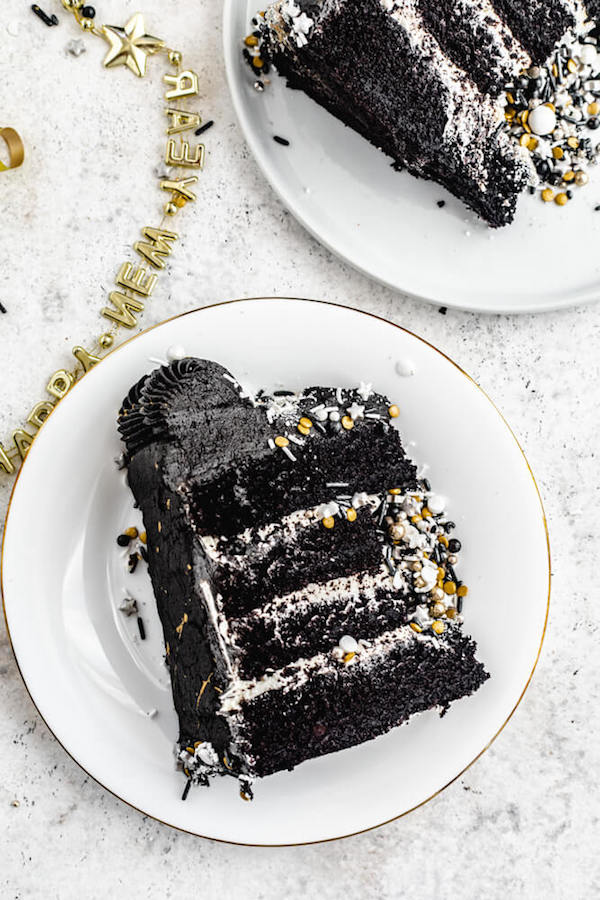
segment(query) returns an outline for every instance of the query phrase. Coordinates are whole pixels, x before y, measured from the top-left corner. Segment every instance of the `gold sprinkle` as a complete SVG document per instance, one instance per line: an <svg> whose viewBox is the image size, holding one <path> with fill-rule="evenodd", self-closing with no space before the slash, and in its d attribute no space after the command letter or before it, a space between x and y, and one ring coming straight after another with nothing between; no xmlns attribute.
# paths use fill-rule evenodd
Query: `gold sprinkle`
<svg viewBox="0 0 600 900"><path fill-rule="evenodd" d="M258 69L262 68L264 66L264 62L260 56L257 56L253 58L252 63L253 66Z"/></svg>
<svg viewBox="0 0 600 900"><path fill-rule="evenodd" d="M590 116L597 116L600 112L600 104L594 101L589 104L587 108L587 111Z"/></svg>
<svg viewBox="0 0 600 900"><path fill-rule="evenodd" d="M562 148L558 146L555 146L552 150L552 154L554 159L562 159L564 156L564 152Z"/></svg>
<svg viewBox="0 0 600 900"><path fill-rule="evenodd" d="M171 503L171 499L169 498L167 498L166 503L166 509L169 510L170 508Z"/></svg>
<svg viewBox="0 0 600 900"><path fill-rule="evenodd" d="M560 206L565 206L568 202L568 198L566 193L560 192L562 193L557 194L556 198L555 199L555 203Z"/></svg>
<svg viewBox="0 0 600 900"><path fill-rule="evenodd" d="M579 145L579 142L577 138L573 136L572 136L567 139L567 143L570 148L573 149L578 149Z"/></svg>
<svg viewBox="0 0 600 900"><path fill-rule="evenodd" d="M188 746L187 748L186 746L186 751L189 753L193 754L194 752L194 747L190 746Z"/></svg>
<svg viewBox="0 0 600 900"><path fill-rule="evenodd" d="M402 493L400 488L393 488L388 490L388 493L393 496L398 496Z"/></svg>
<svg viewBox="0 0 600 900"><path fill-rule="evenodd" d="M351 417L346 415L342 417L341 422L343 428L347 430L351 430L354 426L354 422Z"/></svg>
<svg viewBox="0 0 600 900"><path fill-rule="evenodd" d="M520 138L519 141L520 145L524 147L527 147L530 139L529 134L525 133L523 133Z"/></svg>
<svg viewBox="0 0 600 900"><path fill-rule="evenodd" d="M343 661L346 665L347 664L356 656L356 652L347 652L343 657Z"/></svg>
<svg viewBox="0 0 600 900"><path fill-rule="evenodd" d="M309 429L313 427L313 422L307 417L302 417L300 420L300 424L304 427Z"/></svg>
<svg viewBox="0 0 600 900"><path fill-rule="evenodd" d="M465 597L468 593L468 587L465 585L461 585L457 590L457 594L460 598Z"/></svg>
<svg viewBox="0 0 600 900"><path fill-rule="evenodd" d="M394 404L388 408L388 413L391 418L395 418L399 416L400 415L400 411L398 406Z"/></svg>
<svg viewBox="0 0 600 900"><path fill-rule="evenodd" d="M306 427L301 424L298 424L297 427L298 432L307 437L310 433L310 428Z"/></svg>
<svg viewBox="0 0 600 900"><path fill-rule="evenodd" d="M444 535L439 535L438 538L438 542L447 548L449 543L448 538Z"/></svg>
<svg viewBox="0 0 600 900"><path fill-rule="evenodd" d="M448 607L446 610L446 616L447 618L452 620L456 618L457 616L457 612L456 608L452 607Z"/></svg>
<svg viewBox="0 0 600 900"><path fill-rule="evenodd" d="M552 73L555 78L559 77L558 76L558 68L555 62L552 66Z"/></svg>
<svg viewBox="0 0 600 900"><path fill-rule="evenodd" d="M422 628L415 622L409 622L410 626L413 631L417 633L422 633Z"/></svg>
<svg viewBox="0 0 600 900"><path fill-rule="evenodd" d="M554 191L550 188L545 188L541 194L542 199L545 203L550 202L554 199Z"/></svg>
<svg viewBox="0 0 600 900"><path fill-rule="evenodd" d="M189 564L187 564L186 568L188 571L192 571L192 566Z"/></svg>
<svg viewBox="0 0 600 900"><path fill-rule="evenodd" d="M254 35L248 35L244 40L245 45L249 47L253 47L257 46L259 42L258 38Z"/></svg>
<svg viewBox="0 0 600 900"><path fill-rule="evenodd" d="M125 535L131 539L134 539L138 537L138 529L134 527L128 527L124 532Z"/></svg>
<svg viewBox="0 0 600 900"><path fill-rule="evenodd" d="M445 593L449 595L455 594L457 590L456 583L452 581L444 582L443 588Z"/></svg>
<svg viewBox="0 0 600 900"><path fill-rule="evenodd" d="M578 186L582 186L586 185L589 181L589 177L586 172L578 171L575 175L575 182Z"/></svg>
<svg viewBox="0 0 600 900"><path fill-rule="evenodd" d="M185 612L180 623L175 629L177 633L181 636L184 626L188 621L188 614L186 613Z"/></svg>
<svg viewBox="0 0 600 900"><path fill-rule="evenodd" d="M441 635L445 630L445 626L443 622L439 620L437 620L432 623L431 627L435 634Z"/></svg>
<svg viewBox="0 0 600 900"><path fill-rule="evenodd" d="M411 523L416 524L419 522L423 521L422 516L420 515L413 515L411 518Z"/></svg>
<svg viewBox="0 0 600 900"><path fill-rule="evenodd" d="M210 682L213 674L213 672L211 672L206 680L204 680L202 684L201 689L197 697L196 706L198 706L201 698L206 688Z"/></svg>
<svg viewBox="0 0 600 900"><path fill-rule="evenodd" d="M274 442L277 447L282 448L286 447L289 445L289 441L286 437L282 436L279 436L275 437Z"/></svg>
<svg viewBox="0 0 600 900"><path fill-rule="evenodd" d="M348 521L352 522L356 521L357 517L357 513L355 509L351 507L346 511L346 516Z"/></svg>
<svg viewBox="0 0 600 900"><path fill-rule="evenodd" d="M537 138L533 137L529 137L529 139L527 143L527 149L528 149L532 152L537 149L538 145L538 141Z"/></svg>
<svg viewBox="0 0 600 900"><path fill-rule="evenodd" d="M333 516L328 516L324 518L323 517L322 523L325 528L330 529L334 528L335 522L335 520Z"/></svg>
<svg viewBox="0 0 600 900"><path fill-rule="evenodd" d="M157 527L159 533L161 533L162 529L162 524L159 520Z"/></svg>
<svg viewBox="0 0 600 900"><path fill-rule="evenodd" d="M568 71L572 74L576 72L577 70L577 65L575 61L571 58L570 58L567 63L567 67Z"/></svg>
<svg viewBox="0 0 600 900"><path fill-rule="evenodd" d="M571 170L566 171L563 176L563 181L568 183L574 180L575 178L575 172Z"/></svg>
<svg viewBox="0 0 600 900"><path fill-rule="evenodd" d="M438 578L443 580L445 576L445 569L442 567L438 567Z"/></svg>
<svg viewBox="0 0 600 900"><path fill-rule="evenodd" d="M139 538L140 540L143 544L147 544L147 535L146 531L144 531L139 534Z"/></svg>
<svg viewBox="0 0 600 900"><path fill-rule="evenodd" d="M515 100L513 96L510 92L507 92L506 95L507 100L509 104L514 104L515 102Z"/></svg>
<svg viewBox="0 0 600 900"><path fill-rule="evenodd" d="M421 511L421 514L423 518L428 518L432 516L431 512L427 507L423 507Z"/></svg>

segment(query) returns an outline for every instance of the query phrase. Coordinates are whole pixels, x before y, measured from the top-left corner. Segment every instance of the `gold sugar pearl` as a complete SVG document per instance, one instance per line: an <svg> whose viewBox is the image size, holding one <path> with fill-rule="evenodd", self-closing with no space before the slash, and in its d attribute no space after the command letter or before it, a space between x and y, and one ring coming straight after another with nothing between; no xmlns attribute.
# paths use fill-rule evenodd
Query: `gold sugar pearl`
<svg viewBox="0 0 600 900"><path fill-rule="evenodd" d="M436 618L439 618L445 614L446 608L444 604L440 603L435 603L431 609L431 615Z"/></svg>
<svg viewBox="0 0 600 900"><path fill-rule="evenodd" d="M305 426L300 423L297 427L298 432L304 436L308 436L310 433L310 428L309 428Z"/></svg>
<svg viewBox="0 0 600 900"><path fill-rule="evenodd" d="M126 529L125 528L124 534L131 539L134 539L138 537L138 529L135 527L130 527Z"/></svg>
<svg viewBox="0 0 600 900"><path fill-rule="evenodd" d="M456 583L452 581L444 582L443 588L445 593L449 595L453 595L457 592L457 588Z"/></svg>
<svg viewBox="0 0 600 900"><path fill-rule="evenodd" d="M410 626L413 631L417 633L422 633L422 628L415 622L409 622Z"/></svg>
<svg viewBox="0 0 600 900"><path fill-rule="evenodd" d="M177 214L178 208L174 202L171 201L164 205L164 211L167 216L173 216Z"/></svg>
<svg viewBox="0 0 600 900"><path fill-rule="evenodd" d="M442 567L438 567L438 571L437 569L439 579L443 579L444 578L446 573L444 568Z"/></svg>
<svg viewBox="0 0 600 900"><path fill-rule="evenodd" d="M555 199L555 203L560 206L564 206L568 203L568 199L569 199L566 193L562 192L558 194L557 195Z"/></svg>
<svg viewBox="0 0 600 900"><path fill-rule="evenodd" d="M444 634L445 629L445 625L441 620L436 620L431 624L432 631L438 635Z"/></svg>
<svg viewBox="0 0 600 900"><path fill-rule="evenodd" d="M341 422L343 428L347 430L351 430L354 426L354 422L351 417L346 415L342 417Z"/></svg>
<svg viewBox="0 0 600 900"><path fill-rule="evenodd" d="M399 416L400 415L400 411L398 406L394 404L388 408L388 413L391 418L395 418Z"/></svg>
<svg viewBox="0 0 600 900"><path fill-rule="evenodd" d="M571 170L568 171L563 174L563 181L568 183L573 181L574 179L575 181L575 172Z"/></svg>
<svg viewBox="0 0 600 900"><path fill-rule="evenodd" d="M94 21L90 18L82 17L79 22L80 25L83 30L93 30L94 26Z"/></svg>
<svg viewBox="0 0 600 900"><path fill-rule="evenodd" d="M289 445L289 441L286 437L282 436L277 436L274 440L275 445L279 448L284 448L288 446Z"/></svg>
<svg viewBox="0 0 600 900"><path fill-rule="evenodd" d="M143 544L147 544L147 535L146 531L144 531L139 534L139 538L140 540Z"/></svg>
<svg viewBox="0 0 600 900"><path fill-rule="evenodd" d="M448 607L446 610L446 617L451 620L455 619L457 616L457 611L455 607Z"/></svg>
<svg viewBox="0 0 600 900"><path fill-rule="evenodd" d="M577 138L572 136L567 139L567 143L570 148L573 149L578 149L579 145L579 142Z"/></svg>
<svg viewBox="0 0 600 900"><path fill-rule="evenodd" d="M462 586L458 587L457 592L456 592L458 597L465 597L468 593L468 587L465 585L460 585Z"/></svg>
<svg viewBox="0 0 600 900"><path fill-rule="evenodd" d="M302 417L300 420L300 425L301 425L305 428L309 429L313 427L313 423L310 419L306 417Z"/></svg>
<svg viewBox="0 0 600 900"><path fill-rule="evenodd" d="M388 493L393 496L398 496L402 493L400 488L393 488L388 490Z"/></svg>
<svg viewBox="0 0 600 900"><path fill-rule="evenodd" d="M597 116L600 112L600 104L594 101L589 104L587 108L587 111L590 116Z"/></svg>
<svg viewBox="0 0 600 900"><path fill-rule="evenodd" d="M347 510L346 514L347 520L350 522L354 522L357 518L357 514L356 510L352 507L351 507Z"/></svg>
<svg viewBox="0 0 600 900"><path fill-rule="evenodd" d="M428 518L432 516L431 512L427 507L423 507L421 511L421 514L423 518Z"/></svg>
<svg viewBox="0 0 600 900"><path fill-rule="evenodd" d="M552 155L554 159L562 159L564 156L564 152L562 148L558 146L555 146L552 150Z"/></svg>
<svg viewBox="0 0 600 900"><path fill-rule="evenodd" d="M264 62L260 56L257 56L253 58L252 63L253 66L258 69L262 68L264 66Z"/></svg>
<svg viewBox="0 0 600 900"><path fill-rule="evenodd" d="M244 40L245 45L249 47L253 47L258 46L259 40L256 36L251 34L247 36Z"/></svg>
<svg viewBox="0 0 600 900"><path fill-rule="evenodd" d="M438 542L447 548L449 543L448 539L445 534L444 536L443 534L438 536Z"/></svg>
<svg viewBox="0 0 600 900"><path fill-rule="evenodd" d="M177 66L181 65L182 59L182 54L178 51L173 50L169 52L169 61L172 65Z"/></svg>
<svg viewBox="0 0 600 900"><path fill-rule="evenodd" d="M328 516L324 518L323 518L322 522L323 526L327 529L333 529L335 524L335 520L333 516Z"/></svg>
<svg viewBox="0 0 600 900"><path fill-rule="evenodd" d="M554 198L554 191L550 188L545 188L541 193L542 200L547 203L552 201Z"/></svg>
<svg viewBox="0 0 600 900"><path fill-rule="evenodd" d="M586 185L589 181L589 177L586 172L578 171L575 175L575 182L578 186L582 186Z"/></svg>

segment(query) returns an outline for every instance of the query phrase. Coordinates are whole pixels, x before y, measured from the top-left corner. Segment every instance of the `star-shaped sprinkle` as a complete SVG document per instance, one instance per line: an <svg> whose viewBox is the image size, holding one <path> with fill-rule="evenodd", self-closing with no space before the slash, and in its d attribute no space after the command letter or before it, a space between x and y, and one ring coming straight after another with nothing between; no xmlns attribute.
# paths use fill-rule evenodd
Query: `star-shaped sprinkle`
<svg viewBox="0 0 600 900"><path fill-rule="evenodd" d="M104 67L114 67L120 65L125 65L135 74L139 77L144 77L146 70L147 56L156 52L164 46L164 41L150 35L146 34L143 16L138 12L127 23L124 28L109 26L102 26L102 35L110 45L109 51L104 61Z"/></svg>
<svg viewBox="0 0 600 900"><path fill-rule="evenodd" d="M357 392L362 398L366 402L369 398L373 392L372 389L372 383L366 383L361 381Z"/></svg>
<svg viewBox="0 0 600 900"><path fill-rule="evenodd" d="M360 418L364 418L364 411L365 407L354 402L352 405L347 408L347 412L354 421Z"/></svg>

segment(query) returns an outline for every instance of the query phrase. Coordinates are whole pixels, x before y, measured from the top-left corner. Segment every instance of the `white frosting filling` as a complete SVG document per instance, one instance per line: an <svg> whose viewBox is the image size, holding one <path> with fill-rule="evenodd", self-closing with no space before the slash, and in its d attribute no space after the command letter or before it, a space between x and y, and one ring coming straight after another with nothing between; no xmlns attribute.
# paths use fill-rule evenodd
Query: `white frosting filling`
<svg viewBox="0 0 600 900"><path fill-rule="evenodd" d="M242 705L270 691L299 688L318 672L333 671L344 672L339 663L333 659L331 653L319 653L309 659L305 658L256 680L234 679L226 692L221 695L219 713L228 716L239 711ZM380 663L393 648L401 644L406 645L414 641L425 641L442 651L447 647L446 642L428 635L418 634L407 624L394 630L386 632L374 639L361 641L361 650L354 660L356 666L365 671Z"/></svg>

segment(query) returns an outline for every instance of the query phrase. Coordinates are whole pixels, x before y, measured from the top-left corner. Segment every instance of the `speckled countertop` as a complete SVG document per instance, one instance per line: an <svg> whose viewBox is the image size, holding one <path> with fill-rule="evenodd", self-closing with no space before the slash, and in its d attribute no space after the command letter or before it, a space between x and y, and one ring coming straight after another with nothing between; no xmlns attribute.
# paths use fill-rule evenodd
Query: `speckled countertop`
<svg viewBox="0 0 600 900"><path fill-rule="evenodd" d="M254 849L219 845L178 833L134 812L87 778L53 739L35 711L18 674L2 623L0 634L0 896L8 898L166 898L175 896L265 898L430 898L436 900L495 898L591 898L600 895L599 833L600 703L598 552L600 397L600 305L520 319L438 311L371 283L332 256L304 232L271 192L246 148L230 104L222 66L220 6L215 0L144 0L149 29L175 42L201 74L203 115L217 122L205 138L209 155L198 204L181 219L182 242L144 320L146 325L177 312L224 298L278 294L325 298L370 310L409 327L451 355L493 396L523 443L543 494L551 528L554 579L550 626L538 671L521 707L491 750L452 787L409 817L368 834L333 844L293 849ZM9 311L0 317L1 431L5 436L43 392L44 377L65 362L70 346L98 333L97 308L140 226L155 218L157 198L152 171L160 158L162 117L158 76L141 83L124 71L107 73L99 66L103 46L92 40L79 58L64 52L69 39L79 36L55 0L45 0L61 18L60 28L48 29L34 18L27 4L5 3L0 14L1 123L17 127L25 138L29 158L22 169L0 175L1 225L0 299ZM103 0L98 16L120 24L139 6L131 0ZM561 248L549 248L548 259L532 260L532 266L555 265ZM11 485L1 482L0 503L4 513ZM509 560L500 578L514 578Z"/></svg>

